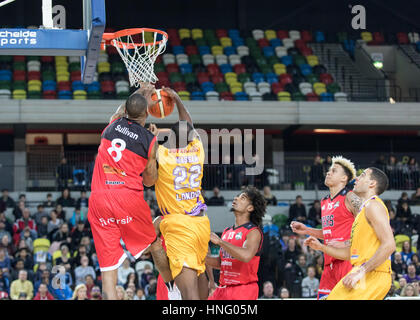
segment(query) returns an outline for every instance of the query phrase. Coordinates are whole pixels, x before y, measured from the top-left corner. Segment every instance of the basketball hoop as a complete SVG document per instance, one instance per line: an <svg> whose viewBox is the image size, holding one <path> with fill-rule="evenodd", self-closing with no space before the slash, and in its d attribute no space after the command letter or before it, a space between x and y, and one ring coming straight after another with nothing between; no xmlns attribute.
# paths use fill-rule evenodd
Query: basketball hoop
<svg viewBox="0 0 420 320"><path fill-rule="evenodd" d="M117 50L125 64L129 75L130 85L136 87L140 86L141 82L154 83L158 81L158 79L154 72L154 64L158 55L164 52L168 38L167 33L156 29L144 28L134 28L132 29L127 29L112 33L104 33L101 45L101 49L104 50L106 45L113 45Z"/></svg>

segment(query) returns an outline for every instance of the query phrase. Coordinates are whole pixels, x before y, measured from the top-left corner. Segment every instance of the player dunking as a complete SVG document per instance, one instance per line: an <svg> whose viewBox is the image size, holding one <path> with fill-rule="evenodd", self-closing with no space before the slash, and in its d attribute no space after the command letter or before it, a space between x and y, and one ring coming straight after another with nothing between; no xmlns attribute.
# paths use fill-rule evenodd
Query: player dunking
<svg viewBox="0 0 420 320"><path fill-rule="evenodd" d="M221 247L219 257L215 257L207 256L206 263L213 268L220 269L220 273L219 286L209 298L209 300L257 300L259 291L258 280L257 275L262 245L263 237L261 227L261 222L266 210L266 204L265 200L255 187L247 187L239 196L235 197L232 206L232 210L235 216L235 222L234 226L227 228L223 231L222 238L220 238L214 233L211 234L211 242Z"/></svg>
<svg viewBox="0 0 420 320"><path fill-rule="evenodd" d="M305 240L304 244L338 259L349 260L354 267L333 289L326 300L383 300L390 289L392 281L390 256L395 250L396 246L389 220L389 214L387 208L379 197L388 187L388 179L384 172L376 168L372 167L365 170L358 178L354 186L354 190L361 198L363 202L359 213L355 219L352 227L350 245L344 248L339 248L321 244L316 238L310 237Z"/></svg>
<svg viewBox="0 0 420 320"><path fill-rule="evenodd" d="M351 191L351 188L346 185L356 177L356 171L352 162L342 157L333 157L331 165L325 179L325 185L329 188L330 194L321 201L322 229L310 228L299 222L293 221L291 224L292 231L296 233L313 236L319 239L323 239L326 244L338 246L342 246L344 242L350 239L351 227L361 204L360 198ZM322 274L317 299L325 299L340 279L348 273L352 267L348 261L339 260L326 254L324 256L324 269Z"/></svg>
<svg viewBox="0 0 420 320"><path fill-rule="evenodd" d="M126 102L118 108L107 127L103 130L93 173L88 215L102 276L103 290L103 298L112 300L116 300L117 269L127 257L120 243L121 237L132 255L137 259L149 246L156 266L167 283L172 281L166 255L157 239L150 213L150 209L143 198L143 185L152 186L157 178L157 172L156 155L157 147L155 136L144 127L147 116L148 101L152 103L150 97L155 87L146 84L128 98Z"/></svg>
<svg viewBox="0 0 420 320"><path fill-rule="evenodd" d="M190 115L176 92L168 88L162 89L175 101L179 116L179 121L172 128L172 132L169 138L168 148L161 144L158 149L158 179L155 185L156 199L160 210L165 218L155 220L155 227L160 230L164 238L172 276L181 294L183 300L191 300L206 299L208 295L208 284L205 274L205 258L207 254L210 237L210 222L205 212L207 207L201 194L201 184L205 154L203 145L198 134L194 129L192 120ZM151 124L151 131L157 134L157 127Z"/></svg>

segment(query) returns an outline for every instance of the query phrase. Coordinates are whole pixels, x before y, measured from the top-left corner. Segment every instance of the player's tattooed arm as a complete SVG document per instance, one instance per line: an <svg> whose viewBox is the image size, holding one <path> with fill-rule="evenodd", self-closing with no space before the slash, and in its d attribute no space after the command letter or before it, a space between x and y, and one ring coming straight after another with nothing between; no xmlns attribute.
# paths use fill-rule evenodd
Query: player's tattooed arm
<svg viewBox="0 0 420 320"><path fill-rule="evenodd" d="M115 113L111 116L110 121L111 122L116 119L124 117L126 115L125 102L118 107Z"/></svg>
<svg viewBox="0 0 420 320"><path fill-rule="evenodd" d="M360 210L361 204L362 206L362 201L360 197L359 197L353 192L349 192L346 197L345 200L346 205L349 210L355 215L357 215Z"/></svg>

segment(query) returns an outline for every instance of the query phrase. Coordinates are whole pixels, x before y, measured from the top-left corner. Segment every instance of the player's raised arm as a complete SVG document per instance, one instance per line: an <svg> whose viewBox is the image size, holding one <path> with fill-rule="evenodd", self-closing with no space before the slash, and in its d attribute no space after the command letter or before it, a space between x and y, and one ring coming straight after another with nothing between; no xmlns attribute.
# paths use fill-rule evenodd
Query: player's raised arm
<svg viewBox="0 0 420 320"><path fill-rule="evenodd" d="M290 225L291 228L293 232L299 234L303 235L307 235L315 237L319 239L324 239L322 229L311 228L306 226L305 224L296 221L292 221Z"/></svg>
<svg viewBox="0 0 420 320"><path fill-rule="evenodd" d="M339 247L321 244L315 237L311 236L304 241L304 245L309 246L315 250L318 250L324 252L324 253L337 259L344 260L350 260L350 245L349 247L348 243L346 247Z"/></svg>
<svg viewBox="0 0 420 320"><path fill-rule="evenodd" d="M239 247L232 244L219 238L216 234L212 233L210 239L213 243L219 246L225 250L229 254L236 259L243 262L248 263L257 253L260 246L261 240L261 233L257 229L250 231L242 247Z"/></svg>
<svg viewBox="0 0 420 320"><path fill-rule="evenodd" d="M192 119L189 113L178 94L173 90L169 88L163 87L162 90L166 92L175 102L178 110L179 118L180 121L186 121L193 125Z"/></svg>
<svg viewBox="0 0 420 320"><path fill-rule="evenodd" d="M111 117L109 122L111 122L115 120L116 119L121 118L127 115L126 114L125 102L119 106L115 112Z"/></svg>
<svg viewBox="0 0 420 320"><path fill-rule="evenodd" d="M377 237L381 243L375 254L364 264L364 268L366 273L376 269L379 266L385 262L396 249L396 246L393 234L385 208L381 204L376 201L371 201L366 207L366 211L365 215L367 220L374 230Z"/></svg>

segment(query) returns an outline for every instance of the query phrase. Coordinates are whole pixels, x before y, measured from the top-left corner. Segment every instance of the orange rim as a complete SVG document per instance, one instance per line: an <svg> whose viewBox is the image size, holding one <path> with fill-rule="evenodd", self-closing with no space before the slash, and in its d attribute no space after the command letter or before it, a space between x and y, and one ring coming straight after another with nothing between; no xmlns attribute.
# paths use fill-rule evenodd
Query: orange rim
<svg viewBox="0 0 420 320"><path fill-rule="evenodd" d="M109 45L111 44L119 47L120 48L133 49L137 47L150 46L159 44L164 40L155 41L157 42L143 43L128 43L116 40L114 44L112 41L120 37L128 36L142 33L143 32L156 32L162 34L164 38L168 39L168 34L165 32L157 29L147 28L133 28L129 29L126 29L112 33L104 33L102 37L103 41L102 40L101 46L104 51L105 45Z"/></svg>

